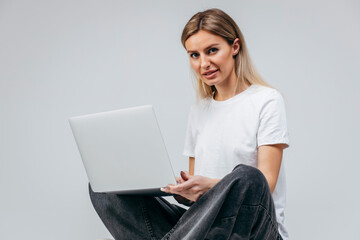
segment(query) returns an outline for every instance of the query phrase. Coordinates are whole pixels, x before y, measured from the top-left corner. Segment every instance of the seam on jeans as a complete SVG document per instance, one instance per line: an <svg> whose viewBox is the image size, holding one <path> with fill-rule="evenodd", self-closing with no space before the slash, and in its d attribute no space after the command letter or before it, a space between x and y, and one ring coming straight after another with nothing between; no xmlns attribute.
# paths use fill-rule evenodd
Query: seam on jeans
<svg viewBox="0 0 360 240"><path fill-rule="evenodd" d="M277 228L277 221L276 224L274 223L273 219L266 208L260 204L259 206L264 209L266 214L269 218L273 226L273 228L274 226L276 230ZM276 219L276 216L275 217Z"/></svg>
<svg viewBox="0 0 360 240"><path fill-rule="evenodd" d="M141 199L141 203L142 211L145 222L145 224L149 233L151 240L156 240L156 238L154 234L154 232L152 228L151 221L149 220L150 218L148 211L148 209L146 207L143 199Z"/></svg>
<svg viewBox="0 0 360 240"><path fill-rule="evenodd" d="M267 208L260 203L259 204L253 205L247 204L243 204L243 206L258 206L262 207L265 211L266 215L270 218L271 222L274 227L277 226L277 221L275 225L274 222L267 209ZM263 191L261 198L260 196L260 200L261 199L260 201L261 203L266 193L266 191L264 188ZM263 187L266 188L266 186ZM272 199L272 196L271 197ZM276 216L275 217L276 219ZM276 228L277 230L277 227Z"/></svg>
<svg viewBox="0 0 360 240"><path fill-rule="evenodd" d="M258 218L260 210L259 212L259 206L256 206L256 216L253 220L251 224L253 230L253 228L255 223ZM251 206L252 208L254 207L252 206ZM245 207L247 207L246 205Z"/></svg>
<svg viewBox="0 0 360 240"><path fill-rule="evenodd" d="M272 227L275 233L276 232L279 236L278 227L277 229L277 224L274 224L272 217L270 216L266 208L260 204L257 206L260 207L265 210L265 213L270 221ZM259 228L261 228L264 223L264 221L260 226ZM258 232L255 236L255 240L256 239Z"/></svg>
<svg viewBox="0 0 360 240"><path fill-rule="evenodd" d="M170 238L170 237L176 229L178 226L180 222L179 220L170 231L165 235L163 239L165 240Z"/></svg>
<svg viewBox="0 0 360 240"><path fill-rule="evenodd" d="M260 203L259 206L264 209L266 214L270 220L271 224L273 227L274 233L275 231L278 235L279 236L280 234L278 230L278 227L277 218L275 214L275 218L273 219L269 213L267 208ZM261 202L264 202L262 201L265 196L265 195L267 191L264 188L263 192L261 199ZM267 185L265 186L263 187L266 188L270 191L269 185ZM273 202L272 196L272 193L270 197L272 202ZM273 207L275 208L274 203L273 203ZM275 223L274 222L274 221L275 220Z"/></svg>

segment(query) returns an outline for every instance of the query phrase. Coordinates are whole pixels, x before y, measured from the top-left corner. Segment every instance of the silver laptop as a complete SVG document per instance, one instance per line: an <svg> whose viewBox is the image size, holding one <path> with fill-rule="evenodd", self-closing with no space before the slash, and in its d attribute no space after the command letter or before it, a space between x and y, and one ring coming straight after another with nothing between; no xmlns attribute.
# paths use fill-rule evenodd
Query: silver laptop
<svg viewBox="0 0 360 240"><path fill-rule="evenodd" d="M152 105L141 106L74 117L69 118L69 122L77 145L91 186L94 192L112 192L120 194L143 194L170 195L160 191L160 188L165 186L170 183L177 184L173 170Z"/></svg>

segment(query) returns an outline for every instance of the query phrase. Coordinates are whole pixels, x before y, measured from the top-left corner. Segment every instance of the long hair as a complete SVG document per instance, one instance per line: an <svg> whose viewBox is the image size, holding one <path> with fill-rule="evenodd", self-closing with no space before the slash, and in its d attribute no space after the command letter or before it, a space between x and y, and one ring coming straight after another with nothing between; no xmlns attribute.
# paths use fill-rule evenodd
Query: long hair
<svg viewBox="0 0 360 240"><path fill-rule="evenodd" d="M225 39L229 45L232 45L235 39L239 38L240 49L238 53L234 58L235 62L235 71L237 78L237 86L245 86L255 84L271 87L270 85L265 82L257 71L251 60L249 53L247 49L243 35L235 21L227 14L221 10L216 8L212 8L195 14L187 23L184 28L181 37L181 42L186 50L185 43L187 39L196 33L201 30L206 30ZM211 98L216 90L215 86L210 86L204 83L199 76L196 76L195 72L192 71L197 80L196 96L201 99Z"/></svg>

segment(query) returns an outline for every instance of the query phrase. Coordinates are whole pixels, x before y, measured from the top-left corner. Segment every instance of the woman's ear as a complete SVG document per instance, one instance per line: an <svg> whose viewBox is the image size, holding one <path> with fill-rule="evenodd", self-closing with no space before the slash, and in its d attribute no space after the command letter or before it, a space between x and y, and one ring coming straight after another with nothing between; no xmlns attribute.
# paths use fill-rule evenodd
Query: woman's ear
<svg viewBox="0 0 360 240"><path fill-rule="evenodd" d="M236 38L233 43L232 45L233 55L234 56L235 56L239 53L240 49L240 45L239 38Z"/></svg>

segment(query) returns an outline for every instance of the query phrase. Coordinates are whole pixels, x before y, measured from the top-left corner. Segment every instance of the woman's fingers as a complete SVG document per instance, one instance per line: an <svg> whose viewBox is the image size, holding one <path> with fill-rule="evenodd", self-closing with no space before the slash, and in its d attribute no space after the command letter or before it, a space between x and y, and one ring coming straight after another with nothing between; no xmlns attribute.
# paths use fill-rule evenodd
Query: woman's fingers
<svg viewBox="0 0 360 240"><path fill-rule="evenodd" d="M180 177L176 177L176 182L179 184L185 181Z"/></svg>
<svg viewBox="0 0 360 240"><path fill-rule="evenodd" d="M175 186L171 184L166 185L168 186L162 187L161 186L160 190L167 193L173 193L171 189L172 186Z"/></svg>
<svg viewBox="0 0 360 240"><path fill-rule="evenodd" d="M180 173L180 177L176 177L176 180L178 184L181 183L182 183L189 180L190 176L191 177L187 171L181 171Z"/></svg>
<svg viewBox="0 0 360 240"><path fill-rule="evenodd" d="M188 172L181 171L180 174L182 179L186 180L185 181L189 180L190 174L189 176Z"/></svg>
<svg viewBox="0 0 360 240"><path fill-rule="evenodd" d="M199 197L208 191L211 187L211 179L206 177L200 176L191 176L184 172L181 172L181 180L177 178L177 181L180 180L177 185L168 184L166 187L161 189L163 191L167 193L170 193L180 195L192 201L196 201ZM187 179L186 181L184 180Z"/></svg>
<svg viewBox="0 0 360 240"><path fill-rule="evenodd" d="M174 186L175 185L167 185L169 186L171 191L175 193L182 193L180 192L188 191L195 186L194 182L190 180L184 182Z"/></svg>
<svg viewBox="0 0 360 240"><path fill-rule="evenodd" d="M192 184L188 181L185 182L181 184L175 185L170 184L163 188L161 188L161 191L163 191L167 193L176 194L181 196L194 202L198 199L201 194L202 193L198 191L198 187Z"/></svg>

